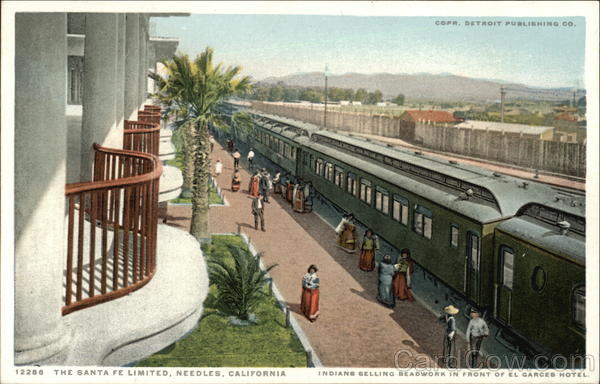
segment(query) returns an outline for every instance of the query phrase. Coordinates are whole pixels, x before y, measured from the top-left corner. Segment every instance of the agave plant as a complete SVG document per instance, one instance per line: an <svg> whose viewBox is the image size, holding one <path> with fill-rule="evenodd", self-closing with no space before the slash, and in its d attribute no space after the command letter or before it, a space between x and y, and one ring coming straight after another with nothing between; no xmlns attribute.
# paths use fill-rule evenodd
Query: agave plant
<svg viewBox="0 0 600 384"><path fill-rule="evenodd" d="M260 253L253 257L249 252L233 246L228 246L228 249L232 256L234 264L227 263L222 259L213 259L208 261L209 267L210 281L218 287L218 292L216 300L216 306L217 310L226 315L233 316L241 320L248 320L249 316L265 295L264 288L266 274L278 264L271 265L264 270L261 270L259 265L262 254Z"/></svg>

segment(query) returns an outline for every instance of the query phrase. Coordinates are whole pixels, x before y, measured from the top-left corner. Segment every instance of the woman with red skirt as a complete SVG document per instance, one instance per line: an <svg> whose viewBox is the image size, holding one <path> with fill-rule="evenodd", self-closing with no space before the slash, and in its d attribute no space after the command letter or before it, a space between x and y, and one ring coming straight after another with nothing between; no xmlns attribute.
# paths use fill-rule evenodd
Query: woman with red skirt
<svg viewBox="0 0 600 384"><path fill-rule="evenodd" d="M394 277L393 284L394 295L400 300L407 300L411 302L415 300L412 294L410 283L411 276L414 269L414 263L410 255L410 251L406 248L401 250L401 256L398 262L399 267Z"/></svg>
<svg viewBox="0 0 600 384"><path fill-rule="evenodd" d="M373 234L373 230L367 229L365 233L361 247L359 261L359 268L364 271L367 272L373 271L375 267L375 253L379 248L379 242L377 236Z"/></svg>
<svg viewBox="0 0 600 384"><path fill-rule="evenodd" d="M319 289L320 281L316 273L318 270L315 264L309 266L307 273L304 276L302 280L302 287L303 287L301 299L301 309L303 314L313 323L319 315Z"/></svg>
<svg viewBox="0 0 600 384"><path fill-rule="evenodd" d="M250 179L248 190L250 195L254 197L257 197L259 193L259 186L260 176L258 171L255 172L255 173Z"/></svg>

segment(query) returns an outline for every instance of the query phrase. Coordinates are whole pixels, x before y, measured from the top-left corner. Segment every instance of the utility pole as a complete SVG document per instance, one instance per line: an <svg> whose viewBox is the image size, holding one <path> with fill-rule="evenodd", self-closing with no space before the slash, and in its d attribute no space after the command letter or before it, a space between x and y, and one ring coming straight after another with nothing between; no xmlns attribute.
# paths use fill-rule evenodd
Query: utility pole
<svg viewBox="0 0 600 384"><path fill-rule="evenodd" d="M504 100L506 92L504 86L501 86L500 90L501 102L501 121L503 124L504 120Z"/></svg>
<svg viewBox="0 0 600 384"><path fill-rule="evenodd" d="M324 128L327 129L327 114L328 94L328 70L329 72L327 65L326 65L324 73L325 79L325 95L324 114Z"/></svg>

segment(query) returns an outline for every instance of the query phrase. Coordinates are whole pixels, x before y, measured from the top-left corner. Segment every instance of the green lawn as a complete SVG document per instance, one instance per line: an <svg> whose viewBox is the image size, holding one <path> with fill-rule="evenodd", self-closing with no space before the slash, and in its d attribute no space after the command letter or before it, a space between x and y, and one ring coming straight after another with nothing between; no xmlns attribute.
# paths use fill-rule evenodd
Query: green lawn
<svg viewBox="0 0 600 384"><path fill-rule="evenodd" d="M203 317L197 329L185 338L140 362L136 366L150 367L307 367L306 355L300 342L291 328L285 328L285 317L273 296L269 296L267 285L264 290L267 294L255 312L259 324L239 327L231 325L226 318L218 314L214 308L215 294L218 288L211 284L209 295L204 304L205 306ZM204 253L207 258L222 258L233 262L226 245L231 244L241 248L247 249L242 239L236 236L213 236L212 244L204 247Z"/></svg>
<svg viewBox="0 0 600 384"><path fill-rule="evenodd" d="M216 189L209 185L209 204L224 204L224 202L217 193ZM174 166L178 168L183 172L183 155L178 152L175 159L169 160L167 161L167 165ZM186 198L179 197L170 201L171 203L182 204L186 203L191 205L191 198Z"/></svg>

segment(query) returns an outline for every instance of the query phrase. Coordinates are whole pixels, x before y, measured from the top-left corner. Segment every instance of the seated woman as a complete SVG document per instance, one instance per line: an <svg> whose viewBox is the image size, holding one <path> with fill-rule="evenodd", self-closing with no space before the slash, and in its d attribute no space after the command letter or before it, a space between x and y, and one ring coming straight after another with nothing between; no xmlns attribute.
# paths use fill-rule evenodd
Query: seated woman
<svg viewBox="0 0 600 384"><path fill-rule="evenodd" d="M309 266L307 273L303 276L302 283L301 309L303 314L313 323L319 315L319 291L320 281L316 273L318 270L315 264Z"/></svg>
<svg viewBox="0 0 600 384"><path fill-rule="evenodd" d="M340 223L336 228L336 232L338 233L337 241L337 245L341 247L345 251L349 253L354 253L357 248L357 241L356 228L353 221L353 214L345 214Z"/></svg>
<svg viewBox="0 0 600 384"><path fill-rule="evenodd" d="M395 297L392 285L394 273L398 270L399 266L392 264L390 255L385 255L382 261L379 265L378 272L378 293L376 298L380 303L389 308L395 308Z"/></svg>
<svg viewBox="0 0 600 384"><path fill-rule="evenodd" d="M292 204L293 210L300 213L304 213L305 206L304 205L304 189L301 183L299 182L294 186L292 194Z"/></svg>
<svg viewBox="0 0 600 384"><path fill-rule="evenodd" d="M236 170L233 175L232 179L231 190L234 192L240 191L239 190L241 186L241 176L238 170Z"/></svg>
<svg viewBox="0 0 600 384"><path fill-rule="evenodd" d="M248 190L250 195L254 197L257 197L259 193L259 184L260 178L259 171L256 171L254 175L250 178Z"/></svg>
<svg viewBox="0 0 600 384"><path fill-rule="evenodd" d="M374 270L375 266L375 253L379 248L379 244L378 237L374 235L373 230L367 229L365 233L361 247L359 262L359 268L364 271L369 272Z"/></svg>
<svg viewBox="0 0 600 384"><path fill-rule="evenodd" d="M397 272L394 276L393 284L395 297L401 300L407 300L411 302L415 300L412 293L410 285L411 278L414 268L414 263L410 255L410 251L406 248L401 250L401 256L398 262L399 268Z"/></svg>

